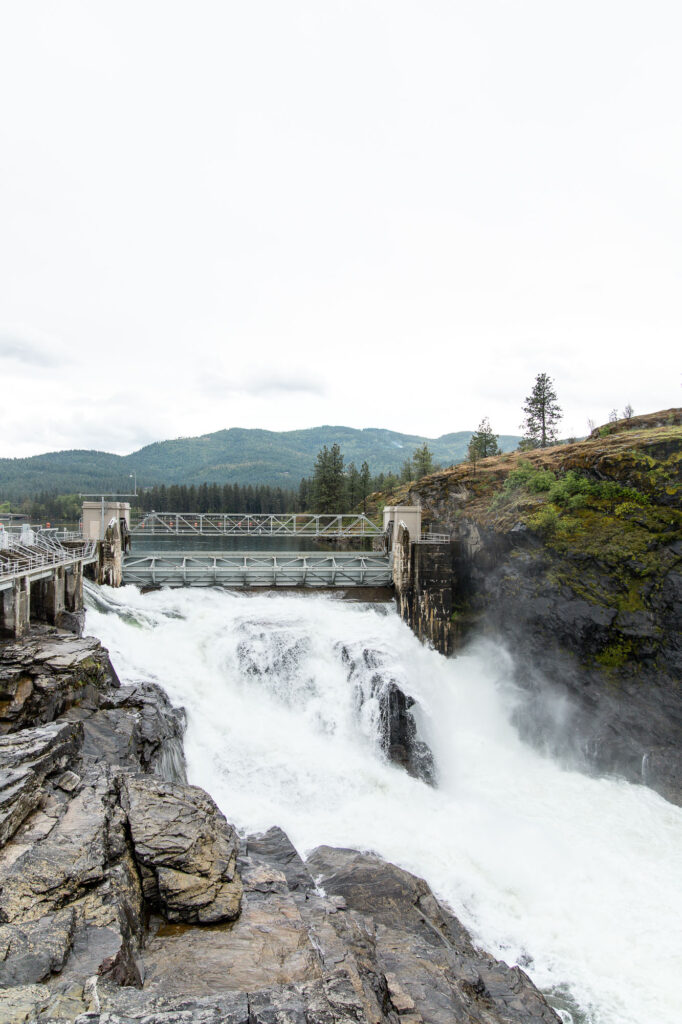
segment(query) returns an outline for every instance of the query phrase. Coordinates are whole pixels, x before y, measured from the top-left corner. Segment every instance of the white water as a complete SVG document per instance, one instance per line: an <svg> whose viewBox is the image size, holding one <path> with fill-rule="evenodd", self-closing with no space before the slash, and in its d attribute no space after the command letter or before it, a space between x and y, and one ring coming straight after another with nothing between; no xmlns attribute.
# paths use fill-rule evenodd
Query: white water
<svg viewBox="0 0 682 1024"><path fill-rule="evenodd" d="M190 780L210 791L230 821L251 832L279 824L303 853L322 843L370 849L424 877L487 949L510 963L520 961L542 990L568 994L563 1019L601 1024L678 1024L682 1019L682 811L644 787L567 771L522 743L508 720L515 699L506 654L495 646L479 646L451 661L422 646L390 607L346 603L320 596L258 595L195 589L141 593L129 586L121 590L102 589L87 613L87 630L103 640L123 681L155 680L189 713L185 746ZM358 716L339 642L356 655L368 648L378 653L382 669L416 699L419 730L434 752L440 782L434 790L384 761L377 744L374 702L367 702Z"/></svg>

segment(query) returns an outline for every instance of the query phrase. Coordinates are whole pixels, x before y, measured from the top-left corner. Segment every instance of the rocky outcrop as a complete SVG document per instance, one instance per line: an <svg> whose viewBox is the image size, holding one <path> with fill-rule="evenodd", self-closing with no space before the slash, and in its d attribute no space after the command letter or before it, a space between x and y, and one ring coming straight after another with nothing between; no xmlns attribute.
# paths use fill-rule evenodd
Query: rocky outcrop
<svg viewBox="0 0 682 1024"><path fill-rule="evenodd" d="M210 797L197 787L175 785L141 775L126 775L122 777L122 805L125 811L135 859L140 872L144 896L151 909L173 922L215 923L236 918L239 913L242 889L236 866L238 843L236 835Z"/></svg>
<svg viewBox="0 0 682 1024"><path fill-rule="evenodd" d="M463 926L438 902L424 881L376 857L348 850L320 847L304 863L282 830L272 829L266 834L246 837L239 862L245 893L240 918L229 928L212 929L160 927L144 948L145 980L141 990L99 980L93 993L101 1024L158 1024L182 1019L240 1024L286 1022L342 1024L557 1024L559 1019L524 973L476 950Z"/></svg>
<svg viewBox="0 0 682 1024"><path fill-rule="evenodd" d="M73 705L96 706L98 692L119 684L107 654L96 639L92 637L81 639L59 633L49 627L34 627L30 636L20 641L3 643L0 664L0 733L6 733L52 721Z"/></svg>
<svg viewBox="0 0 682 1024"><path fill-rule="evenodd" d="M79 643L50 631L30 639L33 663L10 645L0 649L0 665L9 693L18 675L43 681L29 691L40 725L17 728L26 711L7 717L12 732L0 737L0 1023L70 1021L80 1024L202 1024L306 1024L446 1024L555 1024L559 1020L524 973L476 950L464 928L436 899L425 882L378 858L352 851L320 848L305 863L281 829L246 837L242 843L208 794L179 780L184 770L161 752L178 741L183 721L157 686L120 686L100 645L89 639ZM396 738L409 713L407 697L391 683L387 700L389 734Z"/></svg>
<svg viewBox="0 0 682 1024"><path fill-rule="evenodd" d="M462 466L427 477L400 499L421 504L427 524L452 533L448 553L437 554L438 568L431 581L413 571L397 586L400 611L415 631L445 653L453 652L476 631L500 638L515 656L518 681L529 697L517 710L518 725L526 737L580 763L648 784L675 803L682 803L682 691L679 684L682 677L682 432L670 410L644 422L620 423L617 430L599 430L586 442L483 460L476 467ZM510 489L507 480L523 466L529 484ZM426 557L417 545L403 555L403 564ZM444 578L449 579L449 594L443 598Z"/></svg>
<svg viewBox="0 0 682 1024"><path fill-rule="evenodd" d="M415 700L401 688L395 680L382 669L382 660L378 652L368 648L353 650L346 644L340 646L341 657L348 669L348 680L354 688L355 704L359 715L368 703L372 702L376 708L379 742L382 750L389 760L403 768L411 775L431 784L435 782L436 770L433 754L426 742L418 736L417 726L411 708L415 707Z"/></svg>

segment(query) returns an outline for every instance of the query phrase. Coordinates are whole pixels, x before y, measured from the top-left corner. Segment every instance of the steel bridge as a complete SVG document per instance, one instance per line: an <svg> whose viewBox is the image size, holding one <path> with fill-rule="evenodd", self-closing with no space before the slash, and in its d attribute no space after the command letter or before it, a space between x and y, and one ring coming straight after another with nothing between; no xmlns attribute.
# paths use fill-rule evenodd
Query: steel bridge
<svg viewBox="0 0 682 1024"><path fill-rule="evenodd" d="M392 534L386 525L380 527L363 514L279 514L150 512L133 524L130 530L133 539L132 552L123 557L122 583L143 586L219 586L231 588L258 587L377 587L390 585L393 580L393 552L389 550ZM182 547L182 539L201 538L219 538L247 538L255 544L247 550L190 550ZM443 543L449 541L449 535L429 534L421 535L421 511L409 508L413 516L411 523L416 543ZM306 539L321 541L348 541L341 551L318 550L301 551L296 541ZM256 550L258 539L265 541L270 538L291 538L291 549L283 551ZM379 551L352 550L352 542L380 538ZM160 543L157 551L147 538L167 538L171 543ZM135 550L138 537L144 550Z"/></svg>
<svg viewBox="0 0 682 1024"><path fill-rule="evenodd" d="M376 525L365 514L274 514L163 512L152 511L131 526L130 534L141 536L188 536L241 537L305 537L325 539L366 538L385 536L383 527Z"/></svg>
<svg viewBox="0 0 682 1024"><path fill-rule="evenodd" d="M387 555L370 552L215 552L180 551L125 556L123 567L123 583L144 586L221 586L231 588L256 587L351 587L356 586L377 587L390 585L392 581L392 563Z"/></svg>

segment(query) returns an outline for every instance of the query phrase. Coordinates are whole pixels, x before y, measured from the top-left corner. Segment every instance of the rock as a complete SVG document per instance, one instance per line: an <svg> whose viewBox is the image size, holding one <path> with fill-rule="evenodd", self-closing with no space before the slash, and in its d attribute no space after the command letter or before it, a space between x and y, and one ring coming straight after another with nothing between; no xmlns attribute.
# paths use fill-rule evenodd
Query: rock
<svg viewBox="0 0 682 1024"><path fill-rule="evenodd" d="M341 658L348 667L348 679L355 687L355 701L359 712L368 701L376 701L378 708L379 742L389 760L403 768L410 774L430 784L435 784L436 771L433 755L428 745L417 736L417 727L411 709L415 704L414 699L403 691L396 681L380 671L382 659L379 652L364 648L361 652L353 651L346 645L340 645Z"/></svg>
<svg viewBox="0 0 682 1024"><path fill-rule="evenodd" d="M78 755L82 742L82 730L79 726L66 723L55 723L44 727L23 730L20 734L0 737L0 846L4 845L24 821L43 801L42 783L47 776L61 771Z"/></svg>
<svg viewBox="0 0 682 1024"><path fill-rule="evenodd" d="M524 972L475 949L466 930L436 899L424 881L375 856L348 850L320 847L306 860L308 868L326 893L343 896L350 913L372 918L375 928L366 935L372 940L377 972L385 987L375 986L386 1020L393 1012L401 1019L430 1021L439 1024L478 1021L526 1024L559 1024L559 1019ZM348 913L328 918L340 934L344 934Z"/></svg>
<svg viewBox="0 0 682 1024"><path fill-rule="evenodd" d="M69 708L76 704L96 705L98 692L120 685L107 653L96 638L89 637L78 639L47 627L33 631L24 641L3 644L0 662L0 733L7 733L52 721Z"/></svg>
<svg viewBox="0 0 682 1024"><path fill-rule="evenodd" d="M85 623L85 609L74 611L62 610L57 614L55 624L58 629L75 634L78 638L82 637Z"/></svg>
<svg viewBox="0 0 682 1024"><path fill-rule="evenodd" d="M38 1019L38 1015L46 1008L50 998L50 992L46 985L34 984L35 985L15 986L4 989L0 987L0 1024L33 1024Z"/></svg>
<svg viewBox="0 0 682 1024"><path fill-rule="evenodd" d="M405 768L408 773L433 785L435 781L435 766L432 752L425 742L417 739L417 727L413 716L409 709L414 706L414 699L405 693L392 681L379 689L378 695L380 712L382 747L391 761Z"/></svg>
<svg viewBox="0 0 682 1024"><path fill-rule="evenodd" d="M72 907L53 913L49 913L35 920L30 920L18 926L0 925L0 948L3 952L3 958L0 964L0 987L5 988L15 985L31 984L42 981L62 969L70 950L75 928L75 913Z"/></svg>
<svg viewBox="0 0 682 1024"><path fill-rule="evenodd" d="M66 716L83 721L84 737L83 753L94 761L152 772L172 782L186 783L186 772L182 741L185 723L184 712L173 708L164 691L155 684L140 683L106 691L100 696L97 709L73 708Z"/></svg>
<svg viewBox="0 0 682 1024"><path fill-rule="evenodd" d="M141 868L145 898L155 910L162 913L168 920L204 923L234 920L239 915L242 888L237 869L238 838L209 795L196 787L175 785L144 775L124 775L122 783L122 803L127 815L135 858Z"/></svg>
<svg viewBox="0 0 682 1024"><path fill-rule="evenodd" d="M30 767L22 770L0 771L0 846L4 845L25 819L41 803L41 794L38 777Z"/></svg>
<svg viewBox="0 0 682 1024"><path fill-rule="evenodd" d="M246 852L249 858L258 863L264 863L279 868L285 878L288 889L292 892L305 891L314 889L314 882L301 857L284 831L278 827L273 827L266 832L248 836L246 842Z"/></svg>

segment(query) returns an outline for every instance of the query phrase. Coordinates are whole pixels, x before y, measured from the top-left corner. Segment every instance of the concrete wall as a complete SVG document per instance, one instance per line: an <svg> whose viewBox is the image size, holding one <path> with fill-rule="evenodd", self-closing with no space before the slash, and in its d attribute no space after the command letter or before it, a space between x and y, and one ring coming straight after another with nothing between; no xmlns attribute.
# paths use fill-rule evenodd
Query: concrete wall
<svg viewBox="0 0 682 1024"><path fill-rule="evenodd" d="M399 613L420 639L430 642L441 654L448 654L452 649L452 557L450 544L421 544L412 542L408 530L399 526L394 541L394 590Z"/></svg>
<svg viewBox="0 0 682 1024"><path fill-rule="evenodd" d="M107 528L112 519L119 521L123 519L128 530L130 526L130 503L126 502L107 500L101 501L83 501L83 535L89 540L104 540Z"/></svg>

